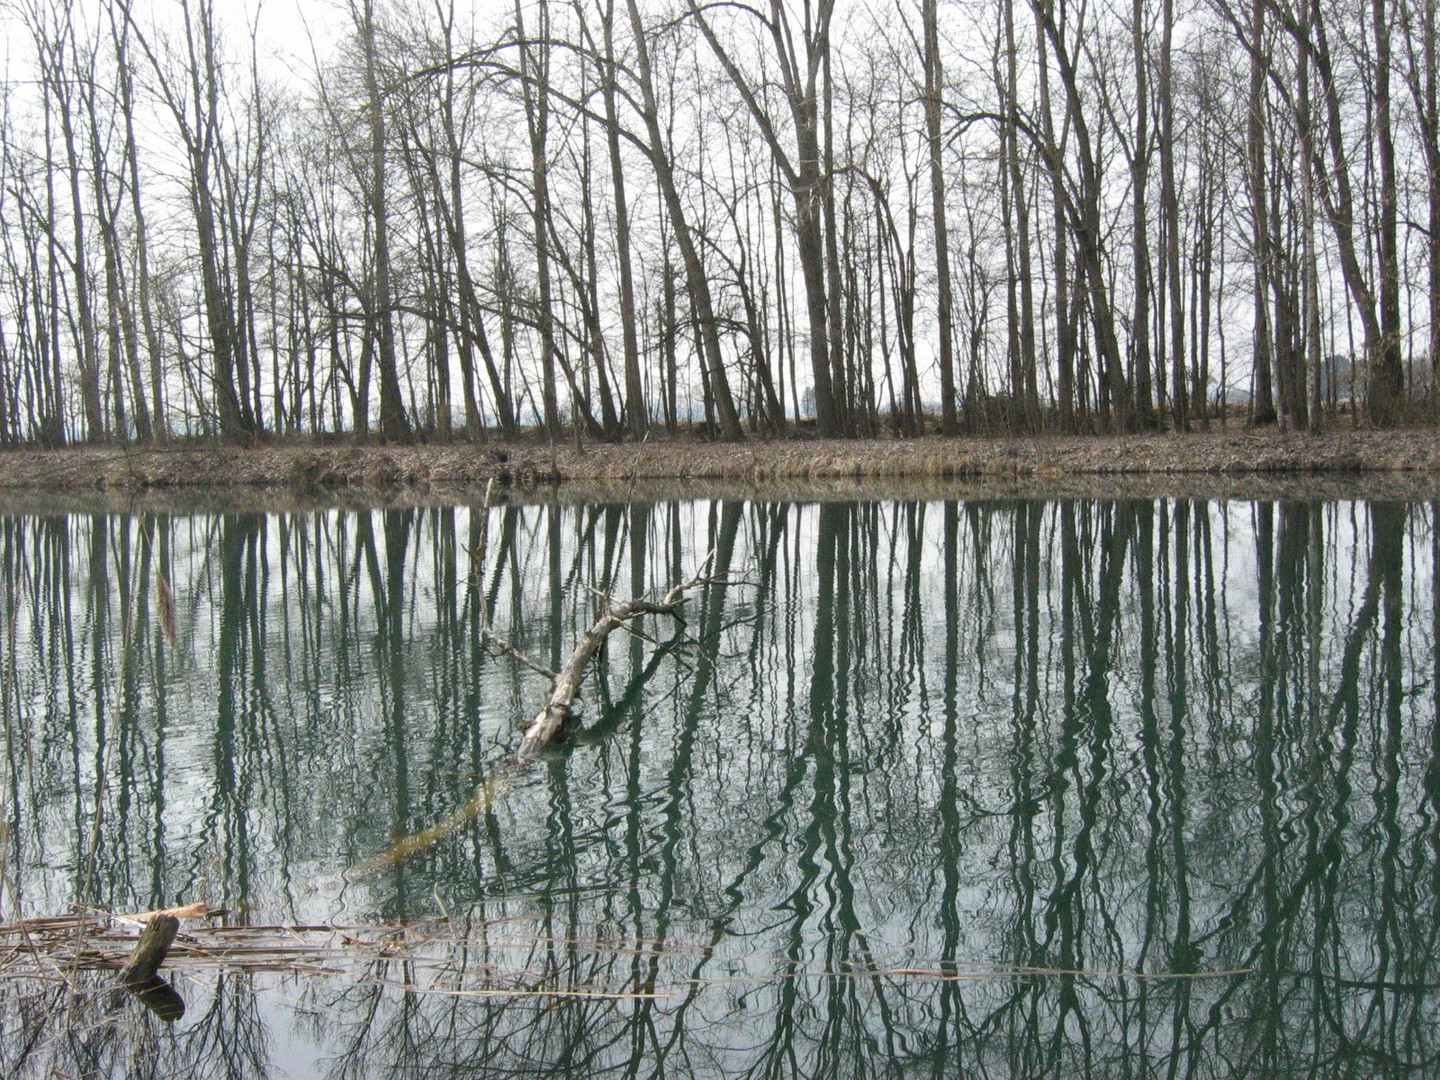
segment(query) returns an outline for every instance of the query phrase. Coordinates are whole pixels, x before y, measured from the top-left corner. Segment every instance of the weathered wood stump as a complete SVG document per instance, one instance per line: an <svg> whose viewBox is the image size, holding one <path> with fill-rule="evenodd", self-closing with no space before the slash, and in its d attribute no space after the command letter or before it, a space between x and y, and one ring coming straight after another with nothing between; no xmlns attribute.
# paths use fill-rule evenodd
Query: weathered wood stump
<svg viewBox="0 0 1440 1080"><path fill-rule="evenodd" d="M168 954L179 928L179 920L171 914L155 914L148 920L129 959L120 970L118 978L125 989L165 1022L173 1022L183 1017L185 1006L183 999L158 973Z"/></svg>
<svg viewBox="0 0 1440 1080"><path fill-rule="evenodd" d="M127 987L146 983L155 978L169 951L179 928L179 920L173 915L157 914L148 921L129 959L119 972L119 981Z"/></svg>

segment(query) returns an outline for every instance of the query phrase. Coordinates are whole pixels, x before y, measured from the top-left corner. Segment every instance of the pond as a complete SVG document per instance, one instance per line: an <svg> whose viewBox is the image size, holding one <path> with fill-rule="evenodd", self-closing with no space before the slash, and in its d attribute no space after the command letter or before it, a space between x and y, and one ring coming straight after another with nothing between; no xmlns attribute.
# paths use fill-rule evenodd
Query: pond
<svg viewBox="0 0 1440 1080"><path fill-rule="evenodd" d="M28 978L0 969L0 1073L6 1076L447 1077L1226 1077L1434 1075L1440 1056L1440 578L1436 504L1398 500L993 499L553 503L280 513L19 513L0 518L0 703L4 724L0 914L5 919L213 903L226 926L271 928L249 961L230 963L201 947L167 969L187 1011L170 1024L114 992L114 974L41 961ZM526 769L512 764L522 725L546 700L547 682L486 638L485 624L539 665L557 669L609 599L658 594L704 569L680 620L653 616L608 638L566 742Z"/></svg>

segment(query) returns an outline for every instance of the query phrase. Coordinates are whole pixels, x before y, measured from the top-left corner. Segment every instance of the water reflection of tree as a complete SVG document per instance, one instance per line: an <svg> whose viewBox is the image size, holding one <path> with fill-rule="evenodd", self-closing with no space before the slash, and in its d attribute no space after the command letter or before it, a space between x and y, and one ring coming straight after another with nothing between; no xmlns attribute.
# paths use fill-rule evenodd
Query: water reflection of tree
<svg viewBox="0 0 1440 1080"><path fill-rule="evenodd" d="M1018 502L496 507L486 576L469 587L478 513L465 507L282 517L9 519L0 532L16 612L14 709L30 745L7 741L6 805L25 808L9 843L29 903L58 907L72 898L131 908L205 896L258 916L433 914L437 895L458 920L538 919L533 941L458 955L452 978L481 987L501 961L541 989L603 988L627 998L455 998L403 991L396 960L353 989L314 984L299 994L312 1038L336 1055L335 1076L928 1074L1262 1076L1293 1068L1421 1076L1435 1054L1436 927L1440 924L1440 726L1436 722L1436 508L1392 505ZM708 551L760 587L708 585L687 617L693 647L635 637L611 644L574 749L520 780L472 831L376 876L342 884L341 869L459 805L513 740L512 720L534 710L535 680L481 647L481 604L509 639L541 657L564 651L602 592L643 593L680 578ZM262 1075L267 1031L286 1022L247 992L216 992L196 1032L164 1052L177 1072L202 1047L238 1075ZM1246 977L1160 983L1080 973L962 981L896 973L1017 966L1082 972L1255 970ZM80 1042L41 1042L61 1072L109 1059L104 1025L84 1020ZM174 585L182 634L169 645L153 612L156 569ZM4 1022L44 1027L65 1011L6 994Z"/></svg>
<svg viewBox="0 0 1440 1080"><path fill-rule="evenodd" d="M190 984L186 991L197 1006L180 1036L97 973L77 973L67 982L37 992L34 987L8 985L0 1021L0 1072L14 1080L63 1076L87 1079L123 1076L138 1080L182 1076L205 1080L262 1080L275 1072L270 1046L272 1034L259 1008L259 999L235 976L217 976Z"/></svg>

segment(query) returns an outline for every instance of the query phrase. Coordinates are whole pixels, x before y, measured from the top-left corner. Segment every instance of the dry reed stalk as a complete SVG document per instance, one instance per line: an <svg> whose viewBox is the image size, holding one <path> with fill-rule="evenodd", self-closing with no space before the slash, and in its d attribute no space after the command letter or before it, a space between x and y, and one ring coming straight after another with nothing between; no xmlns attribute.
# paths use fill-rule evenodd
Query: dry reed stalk
<svg viewBox="0 0 1440 1080"><path fill-rule="evenodd" d="M159 916L167 916L182 920L225 915L227 910L215 907L203 902L132 914L113 914L108 917L114 920L144 925Z"/></svg>

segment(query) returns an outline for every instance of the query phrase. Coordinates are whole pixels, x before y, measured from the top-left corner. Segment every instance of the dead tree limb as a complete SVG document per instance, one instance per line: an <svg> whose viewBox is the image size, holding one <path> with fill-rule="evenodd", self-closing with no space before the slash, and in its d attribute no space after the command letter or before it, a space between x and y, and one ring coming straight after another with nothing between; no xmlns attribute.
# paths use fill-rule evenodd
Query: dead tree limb
<svg viewBox="0 0 1440 1080"><path fill-rule="evenodd" d="M516 758L517 765L534 762L571 717L585 668L600 650L609 634L639 616L648 614L677 616L686 599L685 592L715 580L703 575L713 556L713 551L701 565L701 570L689 580L674 586L659 601L637 598L610 604L583 638L560 671L552 677L551 693L548 702L526 727Z"/></svg>
<svg viewBox="0 0 1440 1080"><path fill-rule="evenodd" d="M598 593L605 605L602 613L558 672L551 670L523 653L494 630L483 595L479 597L482 632L497 647L551 682L551 691L547 703L526 727L515 760L521 767L534 762L570 719L586 667L599 652L611 631L624 627L638 633L630 622L643 615L678 615L688 592L700 586L721 581L705 574L714 556L713 549L702 561L696 574L689 580L672 586L659 601L640 597L616 603L607 593ZM486 487L477 542L472 553L472 582L481 583L488 546L488 520L494 484L493 478Z"/></svg>

